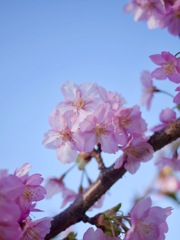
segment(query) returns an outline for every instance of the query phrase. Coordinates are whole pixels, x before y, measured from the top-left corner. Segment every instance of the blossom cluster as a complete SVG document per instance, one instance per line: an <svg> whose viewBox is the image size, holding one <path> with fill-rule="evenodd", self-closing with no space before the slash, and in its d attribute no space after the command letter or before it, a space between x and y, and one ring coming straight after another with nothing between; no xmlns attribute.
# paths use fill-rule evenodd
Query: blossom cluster
<svg viewBox="0 0 180 240"><path fill-rule="evenodd" d="M42 183L43 179L40 174L34 174L29 176L28 172L31 166L30 164L24 164L21 168L16 170L14 174L9 174L7 170L0 170L0 207L1 211L0 220L0 231L1 239L14 240L14 239L21 240L29 240L34 239L43 240L47 233L49 233L52 219L47 217L34 221L30 218L29 214L34 211L41 211L38 209L36 209L36 203L44 198L46 192L45 188L40 185Z"/></svg>
<svg viewBox="0 0 180 240"><path fill-rule="evenodd" d="M45 133L43 143L47 148L56 149L58 159L63 163L67 163L75 161L80 152L91 152L98 144L103 152L114 154L120 151L123 153L117 160L114 168L120 168L123 164L127 171L131 173L135 173L139 167L141 161L145 162L152 158L153 150L150 144L147 143L147 140L144 134L147 129L147 124L141 116L140 108L136 105L130 108L124 107L125 100L117 93L105 90L104 88L92 83L85 83L78 85L72 82L66 82L61 89L64 97L64 101L59 103L55 109L51 114L49 118L51 129Z"/></svg>
<svg viewBox="0 0 180 240"><path fill-rule="evenodd" d="M162 54L154 54L150 56L150 58L158 67L154 70L151 72L147 71L147 70L143 71L142 75L141 76L141 80L143 87L142 104L146 106L148 110L149 109L150 109L151 102L153 97L154 92L161 92L161 90L157 89L153 84L153 77L157 80L163 80L167 79L176 84L180 84L180 59L178 56L178 52L175 56L169 52L164 51L160 53ZM173 102L177 104L180 104L180 85L174 90L178 92L174 97L173 95ZM162 119L165 118L161 115L165 116L165 112L161 114L160 118ZM174 114L176 113L171 113L173 118L175 117ZM167 116L170 112L171 111L167 110L168 112Z"/></svg>
<svg viewBox="0 0 180 240"><path fill-rule="evenodd" d="M95 230L91 227L84 233L83 240L122 240L120 239L129 240L151 240L149 239L164 240L165 238L165 233L167 233L168 229L167 223L166 221L167 217L171 214L172 209L171 207L163 208L155 206L152 206L152 201L150 197L140 199L134 206L131 210L128 216L125 216L124 219L128 220L130 227L131 228L125 227L124 223L123 222L123 226L126 232L122 233L121 232L122 238L119 236L111 236L113 237L106 236L104 232L99 228L98 228L94 231ZM122 221L118 224L122 225ZM115 231L111 232L115 233Z"/></svg>
<svg viewBox="0 0 180 240"><path fill-rule="evenodd" d="M149 29L152 29L158 27L162 28L160 29L167 28L170 33L176 36L180 36L180 0L132 0L126 5L125 10L127 12L133 12L134 14L134 20L137 21L147 21L147 26L148 24Z"/></svg>
<svg viewBox="0 0 180 240"><path fill-rule="evenodd" d="M180 105L180 85L174 89L179 92L175 96L168 92L155 87L153 83L153 77L157 80L163 80L168 79L171 83L176 84L180 84L180 63L179 52L175 55L173 55L169 52L162 51L161 54L155 54L150 56L150 58L158 67L151 72L147 71L143 71L141 77L141 81L143 86L142 103L144 105L149 109L151 105L152 98L156 92L161 92L166 94L173 98L173 103L177 104L172 109L168 107L161 110L159 117L160 123L154 127L150 128L151 131L156 132L165 128L169 126L171 128L178 117L177 114L179 112L174 110L178 110ZM148 188L148 192L154 194L159 197L163 197L165 196L171 199L177 203L179 203L180 181L179 176L180 166L179 143L179 139L170 145L167 150L162 152L158 157L156 161L157 169L157 174L154 180L155 184Z"/></svg>

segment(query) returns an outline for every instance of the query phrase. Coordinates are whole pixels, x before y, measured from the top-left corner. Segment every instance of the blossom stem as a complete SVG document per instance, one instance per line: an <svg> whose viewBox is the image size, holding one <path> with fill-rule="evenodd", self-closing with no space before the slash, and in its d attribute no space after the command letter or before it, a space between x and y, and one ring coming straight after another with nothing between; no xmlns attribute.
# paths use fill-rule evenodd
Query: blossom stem
<svg viewBox="0 0 180 240"><path fill-rule="evenodd" d="M167 92L163 90L159 90L159 92L163 93L173 98L174 98L174 96L168 92Z"/></svg>
<svg viewBox="0 0 180 240"><path fill-rule="evenodd" d="M82 188L83 184L84 174L84 170L81 175L81 177L79 189L84 189Z"/></svg>
<svg viewBox="0 0 180 240"><path fill-rule="evenodd" d="M103 170L106 169L106 168L103 161L101 154L102 150L101 149L100 144L98 144L98 149L96 150L97 149L93 149L92 153L91 151L92 158L93 156L96 160L97 161L99 170Z"/></svg>
<svg viewBox="0 0 180 240"><path fill-rule="evenodd" d="M77 164L73 164L68 170L67 168L67 172L66 170L61 177L62 180L76 165Z"/></svg>
<svg viewBox="0 0 180 240"><path fill-rule="evenodd" d="M180 55L180 52L179 52L175 54L175 58L179 53Z"/></svg>
<svg viewBox="0 0 180 240"><path fill-rule="evenodd" d="M94 219L95 218L92 218L88 217L85 213L82 220L84 223L89 223L93 225L95 224Z"/></svg>
<svg viewBox="0 0 180 240"><path fill-rule="evenodd" d="M85 168L84 169L84 173L86 176L87 180L90 186L92 183L92 182L88 175L88 174Z"/></svg>

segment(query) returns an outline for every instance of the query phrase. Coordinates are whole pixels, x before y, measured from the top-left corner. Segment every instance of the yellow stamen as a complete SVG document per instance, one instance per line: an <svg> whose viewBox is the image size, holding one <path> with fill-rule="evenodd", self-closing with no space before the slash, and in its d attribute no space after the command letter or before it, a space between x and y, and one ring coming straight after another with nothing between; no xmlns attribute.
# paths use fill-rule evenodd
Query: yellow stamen
<svg viewBox="0 0 180 240"><path fill-rule="evenodd" d="M168 62L163 66L163 70L165 74L172 75L174 73L175 67L173 63L172 62Z"/></svg>

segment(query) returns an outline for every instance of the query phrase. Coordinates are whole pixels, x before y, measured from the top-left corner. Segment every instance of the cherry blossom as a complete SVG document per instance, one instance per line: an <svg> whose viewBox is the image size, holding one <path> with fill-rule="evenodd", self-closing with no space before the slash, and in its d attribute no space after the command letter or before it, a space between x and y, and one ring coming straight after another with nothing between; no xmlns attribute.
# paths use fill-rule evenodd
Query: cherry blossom
<svg viewBox="0 0 180 240"><path fill-rule="evenodd" d="M92 83L83 83L79 85L76 84L72 82L68 82L64 84L63 84L61 88L62 93L65 101L59 103L57 107L60 112L64 113L68 111L72 111L74 116L74 120L76 124L74 122L74 126L78 127L79 121L81 121L88 115L94 111L95 106L97 106L97 102L99 101L97 98L97 85Z"/></svg>
<svg viewBox="0 0 180 240"><path fill-rule="evenodd" d="M63 184L62 178L54 178L56 177L48 179L45 185L45 188L47 192L45 196L46 199L50 199L53 196L63 191L64 187L64 182Z"/></svg>
<svg viewBox="0 0 180 240"><path fill-rule="evenodd" d="M13 239L23 240L25 239L32 240L30 232L26 235L26 239L24 235L25 224L28 220L29 214L32 211L41 211L34 208L36 203L36 202L43 199L46 192L44 187L40 186L43 180L40 174L34 174L29 176L28 172L31 166L31 165L26 163L20 168L15 171L14 174L9 174L7 170L0 170L0 208L1 212L0 219L0 234L2 239L15 240ZM38 239L44 239L45 235L50 231L50 224L49 227L45 223L44 228L44 235L43 232L43 227L41 233L44 238L35 238ZM37 224L34 225L35 229L36 229L35 225L39 225ZM38 223L38 221L35 222Z"/></svg>
<svg viewBox="0 0 180 240"><path fill-rule="evenodd" d="M133 174L137 171L140 166L140 163L149 161L152 158L153 154L153 150L150 144L147 143L146 139L144 139L141 135L135 134L134 135L130 136L125 146L121 147L121 149L123 152L123 153L117 160L114 167L116 169L120 168L123 164L125 169L132 174Z"/></svg>
<svg viewBox="0 0 180 240"><path fill-rule="evenodd" d="M156 64L160 66L161 67L157 68L151 73L152 77L153 77L159 80L163 80L167 78L173 82L178 83L180 83L180 59L173 56L170 52L166 52L164 51L160 54L155 54L150 56L150 59Z"/></svg>
<svg viewBox="0 0 180 240"><path fill-rule="evenodd" d="M78 138L82 138L82 144L78 147L80 147L79 150L82 151L89 152L93 150L94 146L96 146L98 143L101 144L101 148L103 152L109 153L113 153L117 152L120 139L119 134L115 133L114 128L112 122L113 113L109 104L105 103L102 103L94 114L87 117L85 121L80 124L79 129L80 127L80 133L79 131L80 137Z"/></svg>
<svg viewBox="0 0 180 240"><path fill-rule="evenodd" d="M32 221L30 218L26 218L26 219L23 224L24 224L23 229L23 236L21 240L31 240L33 239L44 240L45 236L49 233L51 225L52 218L46 217L35 221Z"/></svg>
<svg viewBox="0 0 180 240"><path fill-rule="evenodd" d="M168 167L165 167L160 170L157 178L155 184L156 182L156 186L158 193L159 194L163 195L165 194L169 195L169 194L176 194L180 189L180 181L176 175L174 173L172 169Z"/></svg>
<svg viewBox="0 0 180 240"><path fill-rule="evenodd" d="M178 90L178 94L174 97L173 102L179 104L180 104L180 87L179 85L176 89L177 92Z"/></svg>
<svg viewBox="0 0 180 240"><path fill-rule="evenodd" d="M76 192L66 187L65 186L62 192L62 195L63 201L61 205L61 209L62 208L68 203L71 202L77 198L80 194L81 193L76 193Z"/></svg>
<svg viewBox="0 0 180 240"><path fill-rule="evenodd" d="M144 70L141 75L141 81L143 89L141 101L142 105L146 106L147 110L149 110L151 105L152 100L154 93L154 92L158 92L158 89L154 86L153 85L152 77L150 72L146 70Z"/></svg>
<svg viewBox="0 0 180 240"><path fill-rule="evenodd" d="M168 232L168 227L166 222L166 218L171 214L172 208L170 207L165 208L157 207L156 206L152 207L152 202L150 198L148 197L149 198L139 200L130 212L130 219L131 227L129 231L128 231L126 235L125 240L150 240L154 239L158 240L162 240L166 239L164 234Z"/></svg>
<svg viewBox="0 0 180 240"><path fill-rule="evenodd" d="M9 240L20 239L22 232L21 227L20 229L19 221L21 213L19 208L18 206L13 200L0 196L0 212L1 210L0 219L0 233L1 239L7 239ZM5 187L4 190L6 189Z"/></svg>
<svg viewBox="0 0 180 240"><path fill-rule="evenodd" d="M84 233L83 238L83 240L120 240L120 237L107 237L100 228L98 228L94 231L95 230L91 227Z"/></svg>
<svg viewBox="0 0 180 240"><path fill-rule="evenodd" d="M156 160L155 164L160 168L168 167L175 171L180 171L180 154L179 156L170 158L168 157L159 157L158 160Z"/></svg>
<svg viewBox="0 0 180 240"><path fill-rule="evenodd" d="M161 19L160 23L160 27L162 28L167 27L169 32L172 34L176 36L180 36L180 1L178 0L176 1L173 2L175 3L172 3L173 1L168 5L166 5L167 10L165 14L163 19Z"/></svg>
<svg viewBox="0 0 180 240"><path fill-rule="evenodd" d="M165 108L167 109L162 110L159 117L161 122L163 123L161 124L160 124L152 128L151 127L151 131L158 131L168 126L168 125L176 120L176 112L169 108Z"/></svg>
<svg viewBox="0 0 180 240"><path fill-rule="evenodd" d="M18 205L15 202L17 198L21 195L24 189L24 186L21 181L18 177L8 173L8 171L4 169L0 170L0 212L1 210L0 219L0 234L2 238L2 239L6 239L10 240L19 239L21 235L22 232L19 223L21 212Z"/></svg>
<svg viewBox="0 0 180 240"><path fill-rule="evenodd" d="M117 132L126 135L136 133L143 134L147 129L147 125L143 118L142 120L140 109L138 105L136 105L131 108L124 108L117 110L115 114L113 119L115 126Z"/></svg>
<svg viewBox="0 0 180 240"><path fill-rule="evenodd" d="M150 29L151 29L155 28L159 26L160 19L164 16L165 8L165 7L162 1L158 0L132 0L130 3L129 2L125 8L126 13L127 12L133 12L134 14L134 20L137 21L147 21L147 24Z"/></svg>
<svg viewBox="0 0 180 240"><path fill-rule="evenodd" d="M61 208L63 208L67 203L71 202L77 198L79 194L74 191L70 189L65 186L63 181L62 178L49 178L45 186L47 192L46 197L46 199L50 199L53 195L60 193L62 194L62 198L63 202L62 201Z"/></svg>
<svg viewBox="0 0 180 240"><path fill-rule="evenodd" d="M112 110L116 110L122 107L123 107L123 106L125 102L124 98L122 97L117 93L111 91L107 91L102 87L98 86L98 91L100 98L105 103L111 104L110 105Z"/></svg>
<svg viewBox="0 0 180 240"><path fill-rule="evenodd" d="M58 109L57 108L56 110L52 112L51 116L49 117L49 121L52 128L51 130L47 131L44 135L43 144L48 148L52 149L56 149L57 156L59 160L63 163L67 163L75 161L78 154L77 152L76 143L77 141L75 132L72 131L73 126L72 119L72 115L69 111L62 115Z"/></svg>
<svg viewBox="0 0 180 240"><path fill-rule="evenodd" d="M22 193L25 187L24 186L20 179L16 176L12 175L14 174L9 174L7 170L3 169L4 170L0 170L0 201L4 196L5 198L10 200L13 201Z"/></svg>
<svg viewBox="0 0 180 240"><path fill-rule="evenodd" d="M21 211L21 216L20 221L24 220L29 214L32 211L37 211L37 209L35 209L36 202L41 200L45 198L44 197L46 193L46 191L44 187L39 185L42 183L43 179L40 174L34 174L28 177L29 165L24 164L19 170L15 171L15 176L19 177L19 178L24 186L24 188L21 194L20 194L16 200L16 202L18 205Z"/></svg>

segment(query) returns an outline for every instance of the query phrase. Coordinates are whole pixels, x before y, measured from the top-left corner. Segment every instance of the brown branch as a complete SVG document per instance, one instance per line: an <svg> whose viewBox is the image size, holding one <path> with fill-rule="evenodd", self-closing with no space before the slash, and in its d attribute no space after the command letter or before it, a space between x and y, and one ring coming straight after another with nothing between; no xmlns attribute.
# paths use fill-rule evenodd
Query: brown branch
<svg viewBox="0 0 180 240"><path fill-rule="evenodd" d="M156 151L160 149L173 141L180 137L180 118L175 121L176 122L171 123L168 127L160 131L154 133L154 135L152 135L148 142L151 144L155 152Z"/></svg>
<svg viewBox="0 0 180 240"><path fill-rule="evenodd" d="M46 240L50 239L54 237L58 234L63 231L70 226L82 220L85 213L103 194L105 194L108 189L125 174L126 171L123 166L119 169L114 169L114 163L112 166L103 170L94 184L89 188L87 192L83 194L79 197L65 210L61 213L55 216L52 222L50 233L46 236ZM157 132L150 137L149 141L155 152L175 140L180 137L180 118L176 121L166 128L162 130Z"/></svg>

